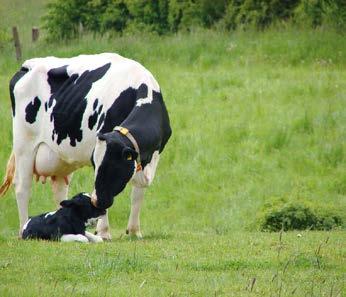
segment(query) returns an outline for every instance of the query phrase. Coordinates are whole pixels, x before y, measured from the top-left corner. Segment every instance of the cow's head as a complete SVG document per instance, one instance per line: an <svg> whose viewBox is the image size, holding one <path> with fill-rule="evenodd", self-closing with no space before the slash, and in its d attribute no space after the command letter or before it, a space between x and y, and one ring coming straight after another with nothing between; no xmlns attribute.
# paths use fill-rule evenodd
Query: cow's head
<svg viewBox="0 0 346 297"><path fill-rule="evenodd" d="M95 171L95 189L93 195L96 200L96 205L98 208L105 209L112 205L114 197L123 190L136 171L136 161L138 154L130 145L126 137L125 137L116 131L104 134L98 134L95 148L92 157L92 161Z"/></svg>

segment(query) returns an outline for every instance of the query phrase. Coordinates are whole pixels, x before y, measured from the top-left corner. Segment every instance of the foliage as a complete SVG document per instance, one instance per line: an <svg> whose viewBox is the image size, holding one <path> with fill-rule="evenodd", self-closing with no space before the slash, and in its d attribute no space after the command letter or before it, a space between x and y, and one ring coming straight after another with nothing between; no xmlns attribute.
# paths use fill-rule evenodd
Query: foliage
<svg viewBox="0 0 346 297"><path fill-rule="evenodd" d="M286 20L292 16L293 10L299 2L299 0L288 1L274 0L266 0L262 1L252 0L230 0L227 8L226 13L223 19L227 28L230 29L234 29L239 26L244 27L250 27L262 29L267 26L278 20Z"/></svg>
<svg viewBox="0 0 346 297"><path fill-rule="evenodd" d="M217 0L211 1L205 0L76 0L56 0L48 5L48 13L44 18L45 26L51 39L61 38L66 39L77 36L81 26L87 30L96 33L102 33L109 31L123 32L128 31L132 33L136 31L153 32L160 34L182 30L189 30L195 27L205 27L220 26L229 30L239 28L248 28L263 29L278 22L288 22L292 20L298 24L304 24L315 27L325 24L332 24L337 28L341 29L345 26L346 6L342 0L333 1L329 0L295 0L291 1L271 0Z"/></svg>
<svg viewBox="0 0 346 297"><path fill-rule="evenodd" d="M282 204L278 206L277 204L266 209L263 216L261 224L261 231L278 231L282 230L286 231L291 230L330 230L343 225L343 221L337 210L326 206L327 205L309 205L309 203L296 202L292 202Z"/></svg>

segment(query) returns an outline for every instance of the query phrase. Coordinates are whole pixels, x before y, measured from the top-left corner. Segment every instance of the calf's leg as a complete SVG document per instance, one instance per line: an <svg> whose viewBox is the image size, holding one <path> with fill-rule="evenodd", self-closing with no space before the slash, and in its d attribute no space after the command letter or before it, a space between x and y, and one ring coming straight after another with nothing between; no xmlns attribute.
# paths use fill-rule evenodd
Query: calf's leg
<svg viewBox="0 0 346 297"><path fill-rule="evenodd" d="M77 242L88 243L89 241L87 237L81 234L65 234L59 239L63 242Z"/></svg>

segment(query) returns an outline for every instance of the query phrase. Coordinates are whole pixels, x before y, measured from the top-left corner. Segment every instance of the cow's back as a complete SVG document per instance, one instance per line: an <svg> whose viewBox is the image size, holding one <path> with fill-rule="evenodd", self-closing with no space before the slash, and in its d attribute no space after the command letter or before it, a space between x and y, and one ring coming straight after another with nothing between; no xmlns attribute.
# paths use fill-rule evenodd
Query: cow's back
<svg viewBox="0 0 346 297"><path fill-rule="evenodd" d="M125 91L138 89L140 85L145 84L152 90L159 91L159 86L149 71L136 62L116 54L105 54L95 55L82 55L71 58L61 58L51 57L30 59L24 62L22 68L12 79L10 85L11 98L14 117L14 127L19 138L24 138L28 135L37 145L43 141L66 162L84 165L88 163L95 144L96 135L110 116L110 110L116 108L121 111L115 115L123 120L131 109L135 99L136 94L129 92L123 97ZM117 119L111 119L111 124L117 124Z"/></svg>

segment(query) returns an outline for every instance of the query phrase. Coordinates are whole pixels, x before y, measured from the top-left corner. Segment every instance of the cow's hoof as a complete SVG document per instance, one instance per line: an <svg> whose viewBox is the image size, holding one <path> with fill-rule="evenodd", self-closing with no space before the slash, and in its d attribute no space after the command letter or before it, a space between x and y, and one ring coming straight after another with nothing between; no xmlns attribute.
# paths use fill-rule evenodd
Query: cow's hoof
<svg viewBox="0 0 346 297"><path fill-rule="evenodd" d="M126 233L130 238L135 238L140 240L143 239L142 232L141 234L140 230L134 230L128 229L127 228Z"/></svg>

